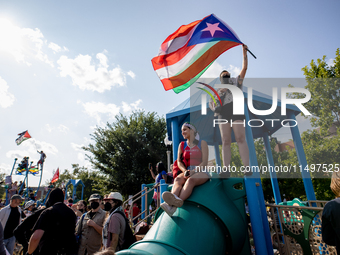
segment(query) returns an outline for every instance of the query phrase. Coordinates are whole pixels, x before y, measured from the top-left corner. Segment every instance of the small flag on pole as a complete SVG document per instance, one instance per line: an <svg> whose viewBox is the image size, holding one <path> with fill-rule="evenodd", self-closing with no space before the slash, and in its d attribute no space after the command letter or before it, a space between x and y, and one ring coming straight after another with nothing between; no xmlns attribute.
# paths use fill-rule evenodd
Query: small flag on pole
<svg viewBox="0 0 340 255"><path fill-rule="evenodd" d="M51 183L53 183L57 181L58 181L59 177L59 168L58 168L53 177L51 181Z"/></svg>
<svg viewBox="0 0 340 255"><path fill-rule="evenodd" d="M27 130L23 132L18 134L19 136L15 141L17 145L19 145L24 141L30 138L31 138L31 137Z"/></svg>

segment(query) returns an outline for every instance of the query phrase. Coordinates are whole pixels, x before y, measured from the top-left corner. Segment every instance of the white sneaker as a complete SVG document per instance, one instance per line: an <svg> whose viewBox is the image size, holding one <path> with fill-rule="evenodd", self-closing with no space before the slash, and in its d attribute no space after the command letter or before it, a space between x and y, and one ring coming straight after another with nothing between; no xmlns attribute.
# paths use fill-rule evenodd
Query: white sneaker
<svg viewBox="0 0 340 255"><path fill-rule="evenodd" d="M171 205L177 207L181 207L183 204L183 200L181 199L177 196L170 192L167 191L162 194L162 196L163 200L169 205Z"/></svg>
<svg viewBox="0 0 340 255"><path fill-rule="evenodd" d="M176 207L168 205L166 202L164 202L160 204L160 206L171 218L172 216L175 212L177 209Z"/></svg>

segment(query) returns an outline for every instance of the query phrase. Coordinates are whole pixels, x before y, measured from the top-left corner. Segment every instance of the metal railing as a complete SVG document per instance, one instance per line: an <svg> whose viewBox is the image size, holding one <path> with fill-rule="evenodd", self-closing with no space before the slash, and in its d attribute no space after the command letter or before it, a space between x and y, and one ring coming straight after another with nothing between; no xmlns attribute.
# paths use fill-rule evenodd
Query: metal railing
<svg viewBox="0 0 340 255"><path fill-rule="evenodd" d="M303 206L283 205L268 204L265 206L269 207L268 221L272 235L273 248L278 250L275 254L320 254L320 250L326 253L321 254L336 254L335 247L325 244L322 240L321 232L322 216L323 207L313 207ZM326 201L313 200L308 202L320 205L324 205Z"/></svg>
<svg viewBox="0 0 340 255"><path fill-rule="evenodd" d="M150 188L151 187L144 187L141 191L137 193L133 196L125 201L124 200L123 207L124 211L126 209L129 204L130 206L128 213L128 218L131 226L135 231L136 226L142 222L148 221L148 219L152 217L156 212L160 205L160 195L157 196L156 205L155 203L156 208L150 213L149 209L149 205L152 201L148 200L148 195L150 192L154 193L154 189L158 189L159 190L160 185L161 184L157 183L155 185ZM144 205L145 210L141 211L138 215L133 216L133 206L135 202L139 201L140 200L144 200L145 206ZM134 223L135 220L140 218L140 216L142 216L140 220L135 224ZM159 191L158 194L160 193Z"/></svg>

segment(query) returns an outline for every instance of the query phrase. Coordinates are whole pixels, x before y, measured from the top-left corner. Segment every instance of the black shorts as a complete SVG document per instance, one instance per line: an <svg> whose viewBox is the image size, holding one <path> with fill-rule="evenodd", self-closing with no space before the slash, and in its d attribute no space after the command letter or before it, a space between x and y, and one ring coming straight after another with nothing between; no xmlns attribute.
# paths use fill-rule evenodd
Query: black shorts
<svg viewBox="0 0 340 255"><path fill-rule="evenodd" d="M241 120L241 121L245 120L245 115L233 115L233 102L226 104L222 106L222 109L220 114L216 117L214 118L223 119L224 119L228 121L228 123L231 123L231 121Z"/></svg>

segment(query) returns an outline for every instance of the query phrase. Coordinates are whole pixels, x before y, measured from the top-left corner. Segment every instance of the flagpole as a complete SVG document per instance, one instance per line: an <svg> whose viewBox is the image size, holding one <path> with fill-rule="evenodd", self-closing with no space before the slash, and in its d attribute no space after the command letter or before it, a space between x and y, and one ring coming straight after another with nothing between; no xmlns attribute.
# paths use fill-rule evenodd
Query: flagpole
<svg viewBox="0 0 340 255"><path fill-rule="evenodd" d="M43 172L43 164L39 165L41 166L41 170L39 183L38 188L35 193L35 198L37 195L37 193L39 190L42 178ZM38 169L39 171L39 168Z"/></svg>
<svg viewBox="0 0 340 255"><path fill-rule="evenodd" d="M26 173L26 193L27 201L29 196L28 193L29 189L28 188L28 173L31 166L33 162L33 160L30 165L29 167L27 164ZM29 158L27 158L27 161L29 161ZM26 202L26 199L25 200Z"/></svg>
<svg viewBox="0 0 340 255"><path fill-rule="evenodd" d="M256 59L257 59L255 55L247 48L247 51Z"/></svg>

